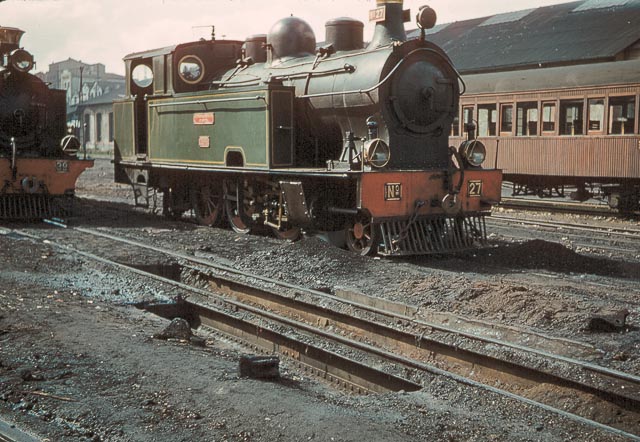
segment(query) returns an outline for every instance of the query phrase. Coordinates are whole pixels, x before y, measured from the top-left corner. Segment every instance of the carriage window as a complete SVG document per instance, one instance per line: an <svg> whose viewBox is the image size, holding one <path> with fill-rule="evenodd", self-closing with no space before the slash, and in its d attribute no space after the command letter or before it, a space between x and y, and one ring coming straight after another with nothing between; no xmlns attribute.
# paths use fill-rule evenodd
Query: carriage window
<svg viewBox="0 0 640 442"><path fill-rule="evenodd" d="M507 133L511 133L513 129L513 105L501 105L501 115L500 132Z"/></svg>
<svg viewBox="0 0 640 442"><path fill-rule="evenodd" d="M583 101L563 101L560 105L560 135L582 135L583 131L583 117L584 105Z"/></svg>
<svg viewBox="0 0 640 442"><path fill-rule="evenodd" d="M150 67L144 64L139 64L133 69L131 78L135 84L139 87L143 88L147 87L152 84L153 80L153 73Z"/></svg>
<svg viewBox="0 0 640 442"><path fill-rule="evenodd" d="M196 83L200 81L204 75L204 67L202 61L197 56L189 55L182 58L179 63L179 74L183 81L187 83L192 84Z"/></svg>
<svg viewBox="0 0 640 442"><path fill-rule="evenodd" d="M588 132L602 132L604 129L604 99L589 99L588 102L589 115L588 126Z"/></svg>
<svg viewBox="0 0 640 442"><path fill-rule="evenodd" d="M474 108L472 107L464 107L463 110L463 123L464 125L469 124L473 122L473 112Z"/></svg>
<svg viewBox="0 0 640 442"><path fill-rule="evenodd" d="M516 136L530 136L537 135L538 117L538 107L537 102L530 102L526 103L517 103L517 129Z"/></svg>
<svg viewBox="0 0 640 442"><path fill-rule="evenodd" d="M629 134L633 134L635 123L635 97L632 96L628 97L611 97L609 100L609 134L617 134L622 135Z"/></svg>
<svg viewBox="0 0 640 442"><path fill-rule="evenodd" d="M543 103L542 110L542 132L555 132L556 110L556 103Z"/></svg>
<svg viewBox="0 0 640 442"><path fill-rule="evenodd" d="M497 117L497 113L496 104L490 105L482 105L478 106L478 136L483 137L496 135Z"/></svg>
<svg viewBox="0 0 640 442"><path fill-rule="evenodd" d="M460 119L458 115L456 115L453 120L452 125L451 136L459 136L459 129Z"/></svg>

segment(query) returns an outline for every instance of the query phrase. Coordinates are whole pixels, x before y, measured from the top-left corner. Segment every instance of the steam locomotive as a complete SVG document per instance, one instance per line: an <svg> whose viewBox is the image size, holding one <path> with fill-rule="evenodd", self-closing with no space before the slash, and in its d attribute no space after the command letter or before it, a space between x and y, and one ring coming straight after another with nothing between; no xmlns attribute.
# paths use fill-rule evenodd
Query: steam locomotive
<svg viewBox="0 0 640 442"><path fill-rule="evenodd" d="M501 171L481 169L486 151L472 136L457 149L448 147L448 136L459 105L460 77L445 52L425 38L426 30L435 25L436 15L430 7L421 7L416 20L423 32L420 38L407 41L403 24L410 19L400 0L379 0L369 19L377 23L371 43L363 44L363 22L344 17L327 22L325 43L318 45L310 25L297 17L288 17L276 23L267 35L254 35L244 41L202 40L125 56L128 96L115 102L115 173L117 182L129 183L143 200L154 192L163 192L164 213L174 217L192 209L199 224L216 225L224 215L232 228L239 233L268 228L281 238L295 238L303 231L333 231L331 238L360 254L404 255L452 252L477 246L486 241L485 217L500 199Z"/></svg>
<svg viewBox="0 0 640 442"><path fill-rule="evenodd" d="M93 165L93 160L77 159L78 140L71 135L66 135L66 104L64 91L50 89L41 79L29 73L34 67L33 55L19 46L24 31L14 28L0 27L0 187L0 219L23 219L28 220L58 216L65 216L69 213L77 179L84 170Z"/></svg>

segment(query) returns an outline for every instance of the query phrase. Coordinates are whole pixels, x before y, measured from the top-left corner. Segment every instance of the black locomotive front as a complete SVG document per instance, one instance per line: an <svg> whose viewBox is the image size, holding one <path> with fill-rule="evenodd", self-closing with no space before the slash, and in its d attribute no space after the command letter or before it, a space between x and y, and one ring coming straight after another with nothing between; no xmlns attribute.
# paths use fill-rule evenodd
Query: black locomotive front
<svg viewBox="0 0 640 442"><path fill-rule="evenodd" d="M65 214L74 191L76 179L82 171L94 163L89 160L78 160L75 156L79 143L73 136L66 136L66 95L64 91L51 89L40 79L29 72L34 68L34 57L19 45L24 32L16 28L0 27L0 186L0 218L19 219L34 219Z"/></svg>

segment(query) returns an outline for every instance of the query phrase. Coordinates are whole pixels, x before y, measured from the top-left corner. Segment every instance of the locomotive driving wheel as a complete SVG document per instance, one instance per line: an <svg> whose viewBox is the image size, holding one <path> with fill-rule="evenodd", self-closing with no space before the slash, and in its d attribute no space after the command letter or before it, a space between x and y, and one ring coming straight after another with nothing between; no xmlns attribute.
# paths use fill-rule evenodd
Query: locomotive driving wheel
<svg viewBox="0 0 640 442"><path fill-rule="evenodd" d="M349 249L350 250L363 256L372 255L377 252L377 240L376 227L369 216L362 214L357 217L352 225L350 225L346 232L346 242Z"/></svg>
<svg viewBox="0 0 640 442"><path fill-rule="evenodd" d="M223 185L224 189L224 207L227 218L233 230L238 233L245 234L250 232L254 224L251 218L252 209L246 197L248 197L243 180L225 180Z"/></svg>
<svg viewBox="0 0 640 442"><path fill-rule="evenodd" d="M198 224L206 226L214 226L218 224L221 218L222 210L222 199L221 190L218 186L210 185L204 185L202 186L193 186L190 190L190 195L192 207Z"/></svg>

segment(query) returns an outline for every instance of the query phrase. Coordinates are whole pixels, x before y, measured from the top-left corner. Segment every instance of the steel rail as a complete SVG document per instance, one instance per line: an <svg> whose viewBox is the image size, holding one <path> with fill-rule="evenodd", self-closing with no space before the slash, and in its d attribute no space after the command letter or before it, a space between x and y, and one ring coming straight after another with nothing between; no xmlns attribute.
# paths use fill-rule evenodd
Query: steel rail
<svg viewBox="0 0 640 442"><path fill-rule="evenodd" d="M604 215L615 217L622 217L626 216L604 204L589 204L565 201L552 201L537 199L530 199L510 197L502 197L499 207L514 209L536 211L554 211L566 213Z"/></svg>
<svg viewBox="0 0 640 442"><path fill-rule="evenodd" d="M496 388L416 360L407 358L388 351L333 334L309 325L249 306L243 303L228 299L205 290L200 289L121 263L48 240L47 244L105 264L111 265L163 283L175 286L184 290L210 299L214 298L224 305L231 305L237 309L259 316L265 317L297 329L306 331L314 334L384 358L434 375L443 376L462 384L487 391L534 406L577 422L620 436L636 441L640 441L640 436L625 431L527 398L502 389ZM210 312L214 315L228 315L228 313L214 307L188 301L196 310ZM17 234L40 241L41 237L24 232L12 230ZM261 325L254 324L256 334L260 334L264 329ZM399 382L402 378L397 378Z"/></svg>
<svg viewBox="0 0 640 442"><path fill-rule="evenodd" d="M137 241L112 235L94 230L76 227L71 229L84 233L108 239L160 253L217 270L260 281L272 285L292 290L300 294L308 294L344 304L362 310L390 318L394 322L398 320L403 321L441 332L456 335L489 344L493 344L538 355L549 358L553 358L565 363L569 363L583 369L599 373L635 383L640 384L640 377L576 359L554 354L537 349L523 346L509 342L457 330L453 328L422 320L406 315L382 309L362 303L344 299L338 296L262 276L240 271L228 266L158 247L141 243ZM235 285L240 282L228 278L217 277ZM412 307L406 305L407 311Z"/></svg>
<svg viewBox="0 0 640 442"><path fill-rule="evenodd" d="M18 428L13 424L0 419L0 442L39 442L42 440L33 436L23 431Z"/></svg>
<svg viewBox="0 0 640 442"><path fill-rule="evenodd" d="M538 221L531 219L524 219L502 215L498 215L492 214L490 219L513 222L528 225L537 225L549 227L562 227L572 229L578 231L584 231L602 233L619 236L629 239L640 238L640 229L594 226L587 226L564 222L542 221Z"/></svg>

